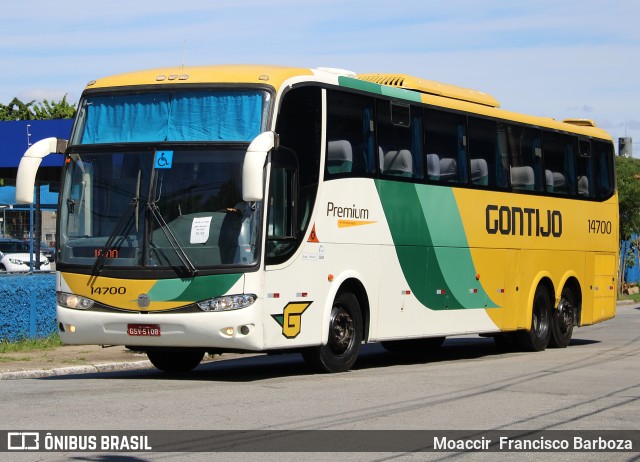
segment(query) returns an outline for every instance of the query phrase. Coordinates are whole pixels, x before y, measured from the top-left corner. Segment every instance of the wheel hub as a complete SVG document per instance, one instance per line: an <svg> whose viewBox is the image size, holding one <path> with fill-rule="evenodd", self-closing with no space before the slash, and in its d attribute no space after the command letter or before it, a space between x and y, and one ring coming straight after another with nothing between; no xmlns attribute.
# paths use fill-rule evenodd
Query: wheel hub
<svg viewBox="0 0 640 462"><path fill-rule="evenodd" d="M353 339L354 331L353 319L348 312L341 308L335 308L332 314L329 344L334 352L341 353L348 349Z"/></svg>
<svg viewBox="0 0 640 462"><path fill-rule="evenodd" d="M562 332L562 333L566 333L573 323L573 309L570 303L566 299L562 298L559 303L557 308L558 312L558 324Z"/></svg>

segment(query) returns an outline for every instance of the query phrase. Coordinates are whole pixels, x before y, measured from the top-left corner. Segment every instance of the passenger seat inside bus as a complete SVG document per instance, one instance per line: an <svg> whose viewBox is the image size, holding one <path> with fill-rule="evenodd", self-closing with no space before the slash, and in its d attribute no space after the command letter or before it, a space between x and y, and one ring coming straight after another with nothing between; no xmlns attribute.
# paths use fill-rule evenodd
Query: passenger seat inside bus
<svg viewBox="0 0 640 462"><path fill-rule="evenodd" d="M511 182L513 189L526 190L534 190L535 184L535 177L533 168L530 166L522 166L518 167L511 167Z"/></svg>
<svg viewBox="0 0 640 462"><path fill-rule="evenodd" d="M562 173L558 172L554 172L550 170L545 170L546 188L547 192L565 193L567 191L566 186L566 181L565 177Z"/></svg>
<svg viewBox="0 0 640 462"><path fill-rule="evenodd" d="M578 189L578 194L581 196L589 197L590 196L589 185L589 181L588 177L583 175L578 177L578 183L577 181Z"/></svg>
<svg viewBox="0 0 640 462"><path fill-rule="evenodd" d="M353 155L351 143L346 140L335 140L333 141L329 141L327 145L327 170L330 174L347 173L352 171L353 161Z"/></svg>
<svg viewBox="0 0 640 462"><path fill-rule="evenodd" d="M384 166L383 173L386 174L405 177L413 177L413 159L410 151L404 149L397 151L389 151L384 156Z"/></svg>
<svg viewBox="0 0 640 462"><path fill-rule="evenodd" d="M427 157L427 167L428 179L434 181L439 181L440 175L440 162L438 154L427 154L426 159Z"/></svg>
<svg viewBox="0 0 640 462"><path fill-rule="evenodd" d="M471 159L471 176L472 184L479 185L488 185L488 165L486 160L482 158L476 159Z"/></svg>
<svg viewBox="0 0 640 462"><path fill-rule="evenodd" d="M458 178L458 174L457 163L455 159L451 158L441 158L440 161L440 181L451 182L455 182Z"/></svg>

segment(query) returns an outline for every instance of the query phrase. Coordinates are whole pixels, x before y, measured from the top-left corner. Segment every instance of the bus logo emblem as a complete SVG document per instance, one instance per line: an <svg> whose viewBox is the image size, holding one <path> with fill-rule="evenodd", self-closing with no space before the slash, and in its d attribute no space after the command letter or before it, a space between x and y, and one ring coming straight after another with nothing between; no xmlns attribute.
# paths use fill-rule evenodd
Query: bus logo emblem
<svg viewBox="0 0 640 462"><path fill-rule="evenodd" d="M273 319L282 327L282 335L288 339L292 339L298 336L301 331L301 317L305 310L310 306L312 302L290 302L284 307L283 314L272 315Z"/></svg>
<svg viewBox="0 0 640 462"><path fill-rule="evenodd" d="M146 294L140 294L137 299L137 303L139 307L140 308L144 309L149 307L150 303L150 297Z"/></svg>

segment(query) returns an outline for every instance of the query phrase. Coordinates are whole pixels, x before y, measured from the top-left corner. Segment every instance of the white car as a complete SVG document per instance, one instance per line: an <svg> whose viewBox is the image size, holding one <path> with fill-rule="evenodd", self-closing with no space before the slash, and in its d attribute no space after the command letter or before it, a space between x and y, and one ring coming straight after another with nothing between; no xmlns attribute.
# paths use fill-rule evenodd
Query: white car
<svg viewBox="0 0 640 462"><path fill-rule="evenodd" d="M0 239L0 271L13 272L28 272L30 269L30 258L29 245L21 241L12 239ZM47 257L42 252L40 255L40 264L38 267L34 254L34 271L51 271L51 265Z"/></svg>

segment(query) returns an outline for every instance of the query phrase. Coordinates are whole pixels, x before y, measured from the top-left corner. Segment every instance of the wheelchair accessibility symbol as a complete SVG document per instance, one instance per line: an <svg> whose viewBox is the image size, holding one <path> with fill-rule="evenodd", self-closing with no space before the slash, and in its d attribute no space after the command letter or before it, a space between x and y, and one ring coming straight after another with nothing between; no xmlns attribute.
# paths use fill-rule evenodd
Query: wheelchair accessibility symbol
<svg viewBox="0 0 640 462"><path fill-rule="evenodd" d="M155 155L154 166L155 169L168 169L172 168L173 151L168 151L164 150L162 151L156 151Z"/></svg>

